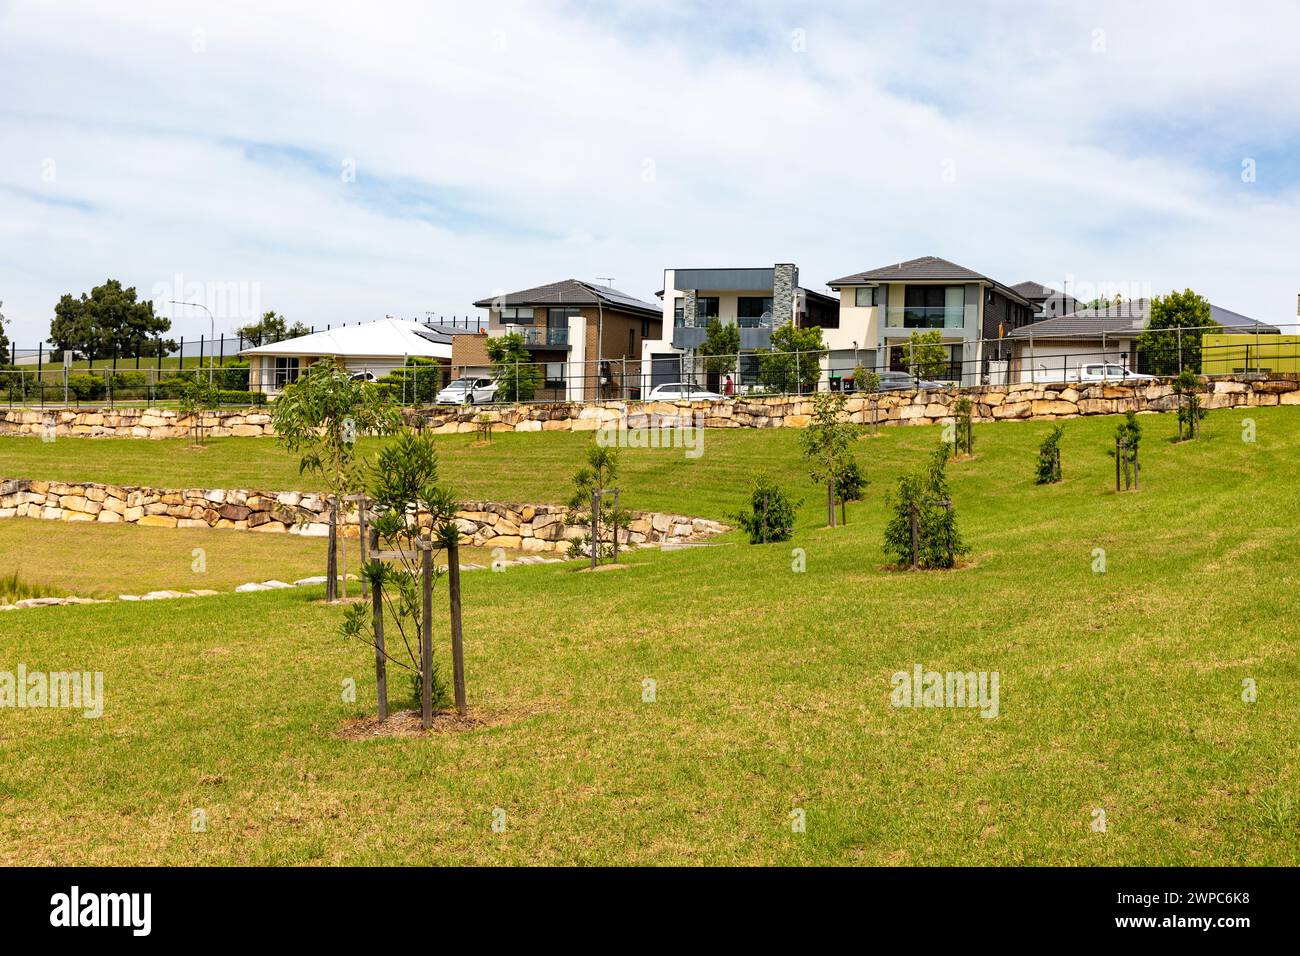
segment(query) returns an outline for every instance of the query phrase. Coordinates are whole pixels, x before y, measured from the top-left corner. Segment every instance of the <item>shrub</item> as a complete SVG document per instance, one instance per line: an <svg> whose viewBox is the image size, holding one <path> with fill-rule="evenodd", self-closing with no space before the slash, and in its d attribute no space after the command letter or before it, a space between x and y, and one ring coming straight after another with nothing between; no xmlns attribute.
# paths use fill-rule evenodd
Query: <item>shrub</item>
<svg viewBox="0 0 1300 956"><path fill-rule="evenodd" d="M899 478L896 494L886 496L886 502L892 513L884 534L885 551L897 557L899 565L930 569L954 567L958 556L969 552L958 531L946 475L949 445L941 441L928 463L917 471ZM916 515L917 541L913 549L912 516Z"/></svg>
<svg viewBox="0 0 1300 956"><path fill-rule="evenodd" d="M533 399L542 382L542 370L534 361L534 357L527 349L523 335L519 333L508 333L501 336L489 338L486 345L494 378L498 384L498 391L494 400L504 402L528 401Z"/></svg>
<svg viewBox="0 0 1300 956"><path fill-rule="evenodd" d="M1055 483L1062 479L1059 442L1063 434L1063 426L1056 425L1039 447L1037 470L1035 480L1037 484Z"/></svg>
<svg viewBox="0 0 1300 956"><path fill-rule="evenodd" d="M227 362L220 370L220 385L223 390L236 391L245 391L249 390L250 368L248 361Z"/></svg>
<svg viewBox="0 0 1300 956"><path fill-rule="evenodd" d="M1189 368L1185 368L1173 381L1173 391L1178 398L1177 419L1179 441L1199 438L1201 422L1209 412L1202 407L1200 395L1200 378Z"/></svg>
<svg viewBox="0 0 1300 956"><path fill-rule="evenodd" d="M115 371L111 376L111 387L115 391L146 387L148 383L148 376L144 371Z"/></svg>
<svg viewBox="0 0 1300 956"><path fill-rule="evenodd" d="M785 493L765 472L756 472L752 478L751 500L748 510L731 515L734 521L747 532L751 544L785 541L792 536L796 512L802 501L794 502Z"/></svg>
<svg viewBox="0 0 1300 956"><path fill-rule="evenodd" d="M92 400L102 398L105 393L105 382L102 377L84 373L69 375L67 382L68 388L78 401Z"/></svg>
<svg viewBox="0 0 1300 956"><path fill-rule="evenodd" d="M374 383L379 389L381 397L414 404L432 404L441 388L442 373L438 361L420 357L408 357L404 366L397 368Z"/></svg>
<svg viewBox="0 0 1300 956"><path fill-rule="evenodd" d="M265 404L267 397L265 393L236 390L227 390L223 389L217 391L217 403L223 405L245 405L260 406Z"/></svg>

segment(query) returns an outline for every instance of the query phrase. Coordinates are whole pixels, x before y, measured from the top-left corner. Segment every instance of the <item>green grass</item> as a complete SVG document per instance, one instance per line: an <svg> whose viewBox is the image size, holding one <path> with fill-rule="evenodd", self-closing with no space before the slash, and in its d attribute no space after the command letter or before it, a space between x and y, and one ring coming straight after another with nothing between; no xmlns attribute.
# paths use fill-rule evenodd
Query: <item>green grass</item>
<svg viewBox="0 0 1300 956"><path fill-rule="evenodd" d="M0 603L5 603L6 574L43 593L20 594L23 598L70 593L82 597L113 598L122 593L138 594L153 590L231 590L243 583L276 579L287 582L325 573L328 548L326 539L287 534L253 533L211 529L171 529L121 524L79 523L19 518L0 521ZM490 548L461 548L461 563L492 563ZM355 573L359 562L358 541L349 538L348 572Z"/></svg>
<svg viewBox="0 0 1300 956"><path fill-rule="evenodd" d="M959 522L972 548L971 566L952 572L890 572L880 547L884 490L931 448L936 428L891 429L858 447L873 484L844 529L822 529L816 490L802 478L792 432L709 433L704 457L692 462L671 451L626 451L625 502L719 516L739 502L754 457L807 496L794 542L752 547L730 536L716 547L632 556L628 570L591 576L554 564L464 577L469 700L492 725L423 739L341 740L343 722L374 710L372 655L335 635L342 611L319 604L319 588L168 602L41 609L0 614L0 668L103 670L106 715L93 721L65 711L0 710L0 863L258 863L1297 864L1300 859L1300 771L1294 736L1300 717L1300 591L1297 587L1300 415L1293 409L1254 409L1258 443L1240 441L1240 413L1213 412L1198 443L1172 445L1173 419L1144 415L1143 491L1116 496L1107 448L1116 418L1067 421L1061 485L1033 486L1034 453L1050 422L977 426L975 459L949 466ZM230 443L191 457L152 442L2 442L0 474L192 485L295 486L294 467L267 444ZM519 435L479 452L456 438L443 443L446 471L463 493L555 501L590 435ZM917 663L934 670L998 670L1001 716L985 721L975 711L893 709L890 676ZM191 809L207 810L208 832L190 832ZM807 572L791 572L791 547L806 549ZM791 833L789 813L805 809L807 833ZM1106 809L1107 833L1089 829L1094 808ZM357 703L339 699L344 679L357 680ZM643 679L657 681L657 701L642 703ZM1096 547L1106 549L1107 573L1092 573ZM1258 701L1242 702L1244 678L1257 682ZM490 830L496 807L507 812L505 833ZM395 699L406 691L400 675L389 679Z"/></svg>

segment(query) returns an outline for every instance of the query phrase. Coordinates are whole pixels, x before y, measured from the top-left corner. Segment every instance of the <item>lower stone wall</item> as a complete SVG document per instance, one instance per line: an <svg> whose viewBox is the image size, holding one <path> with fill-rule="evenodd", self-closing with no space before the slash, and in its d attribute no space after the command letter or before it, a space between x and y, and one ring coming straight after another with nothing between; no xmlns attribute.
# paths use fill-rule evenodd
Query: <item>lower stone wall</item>
<svg viewBox="0 0 1300 956"><path fill-rule="evenodd" d="M23 517L79 522L132 523L144 526L228 529L254 532L328 536L326 498L317 494L247 490L162 489L87 483L68 483L23 479L0 479L0 518ZM586 528L568 523L567 510L560 506L468 501L457 514L463 544L535 552L567 552L570 540L582 537ZM631 524L619 534L623 544L658 546L683 544L729 530L725 525L706 519L654 512L632 512ZM356 511L343 518L342 533L355 538L359 531Z"/></svg>
<svg viewBox="0 0 1300 956"><path fill-rule="evenodd" d="M494 432L593 431L608 427L651 428L688 424L712 428L805 427L813 406L808 397L773 396L704 402L641 402L557 403L477 408L443 407L404 410L406 421L431 428L436 433L473 433L485 416ZM975 420L1050 419L1103 414L1167 411L1178 403L1168 379L1129 385L1103 384L1031 384L923 391L905 391L847 396L847 409L854 422L890 425L919 425L951 420L952 405L962 397L971 400ZM194 419L172 409L35 410L14 408L0 411L0 435L18 435L156 438L185 437ZM1207 409L1300 404L1300 377L1270 376L1239 376L1206 380L1202 403ZM203 413L203 424L210 436L270 436L275 435L266 409Z"/></svg>

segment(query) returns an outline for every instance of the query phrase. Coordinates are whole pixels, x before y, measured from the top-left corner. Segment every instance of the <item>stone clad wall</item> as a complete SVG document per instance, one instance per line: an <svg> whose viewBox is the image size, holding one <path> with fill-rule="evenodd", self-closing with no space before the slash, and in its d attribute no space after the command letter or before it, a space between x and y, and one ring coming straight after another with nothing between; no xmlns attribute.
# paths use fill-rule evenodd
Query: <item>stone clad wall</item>
<svg viewBox="0 0 1300 956"><path fill-rule="evenodd" d="M161 489L78 482L68 483L21 479L0 479L0 518L24 517L75 522L132 523L144 526L229 529L258 532L327 536L326 499L317 494L210 489ZM567 510L560 506L469 501L456 513L464 544L535 552L566 551L571 539L581 537L585 529L567 522ZM727 526L705 519L654 512L633 512L629 527L621 533L621 541L629 545L676 545L726 531ZM355 537L359 532L356 512L344 517L343 534Z"/></svg>
<svg viewBox="0 0 1300 956"><path fill-rule="evenodd" d="M693 424L721 428L806 427L812 408L809 398L773 396L708 402L646 402L554 403L481 408L405 409L406 420L424 424L438 433L471 433L485 414L496 432L592 431L609 426L640 428L675 424L685 417ZM849 395L846 406L854 422L871 422L873 403L881 425L914 425L950 421L952 403L965 396L972 402L975 420L1050 419L1088 415L1171 410L1177 403L1168 380L1131 385L1095 384L1030 384L927 391L890 392L874 396ZM185 437L192 419L172 409L39 410L14 408L0 411L0 435L69 435L147 438ZM1206 409L1300 404L1300 379L1240 377L1212 379L1202 397ZM262 409L203 413L209 435L273 436L270 414Z"/></svg>

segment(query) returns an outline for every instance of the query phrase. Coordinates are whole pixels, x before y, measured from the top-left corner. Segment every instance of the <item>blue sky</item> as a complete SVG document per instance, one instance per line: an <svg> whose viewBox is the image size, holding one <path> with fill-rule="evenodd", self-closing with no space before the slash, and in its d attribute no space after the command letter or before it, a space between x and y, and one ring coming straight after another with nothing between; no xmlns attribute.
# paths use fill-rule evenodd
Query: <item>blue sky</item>
<svg viewBox="0 0 1300 956"><path fill-rule="evenodd" d="M1192 286L1222 306L1279 324L1295 322L1300 201L1300 86L1293 54L1300 13L1294 4L1122 3L699 3L677 2L433 4L225 3L44 4L0 0L0 294L11 337L24 346L44 336L57 298L115 276L153 299L202 296L227 331L263 308L315 325L431 313L467 315L475 298L564 278L611 276L622 290L651 299L666 267L799 264L803 285L914 256L938 254L1010 283L1028 279L1131 294ZM179 334L206 331L206 313L167 305Z"/></svg>

